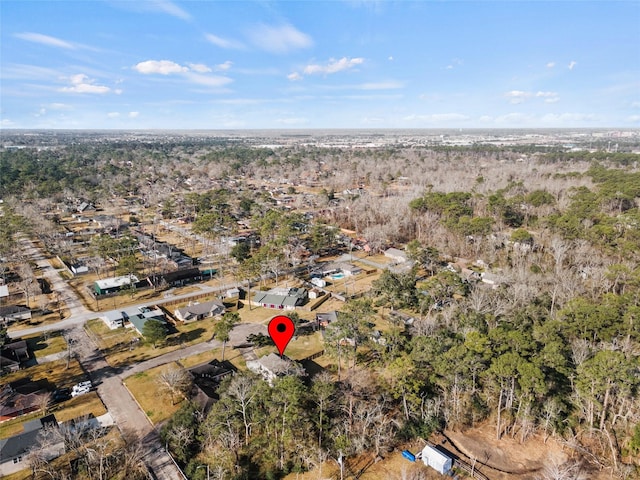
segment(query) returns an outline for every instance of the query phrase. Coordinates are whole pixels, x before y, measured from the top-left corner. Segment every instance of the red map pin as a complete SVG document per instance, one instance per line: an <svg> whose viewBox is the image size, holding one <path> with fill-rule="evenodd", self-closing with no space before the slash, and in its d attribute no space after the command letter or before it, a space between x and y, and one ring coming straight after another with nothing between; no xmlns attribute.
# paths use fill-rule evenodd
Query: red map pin
<svg viewBox="0 0 640 480"><path fill-rule="evenodd" d="M293 322L289 317L282 315L278 315L269 322L268 329L269 334L278 349L282 358L282 356L286 347L295 333L295 326Z"/></svg>

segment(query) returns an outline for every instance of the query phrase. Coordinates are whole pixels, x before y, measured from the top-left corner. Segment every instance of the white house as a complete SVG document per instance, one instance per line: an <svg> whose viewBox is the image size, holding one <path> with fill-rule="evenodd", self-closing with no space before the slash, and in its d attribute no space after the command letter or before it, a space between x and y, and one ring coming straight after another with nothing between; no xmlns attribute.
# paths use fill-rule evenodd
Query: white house
<svg viewBox="0 0 640 480"><path fill-rule="evenodd" d="M436 470L441 474L446 475L450 472L453 466L453 459L435 448L428 445L426 445L422 451L421 456L424 464Z"/></svg>
<svg viewBox="0 0 640 480"><path fill-rule="evenodd" d="M117 311L108 311L101 317L107 326L112 330L119 328L124 327L124 317L123 312Z"/></svg>
<svg viewBox="0 0 640 480"><path fill-rule="evenodd" d="M388 248L384 253L385 257L392 259L395 262L399 263L403 263L407 261L408 259L407 253L403 251L395 248Z"/></svg>

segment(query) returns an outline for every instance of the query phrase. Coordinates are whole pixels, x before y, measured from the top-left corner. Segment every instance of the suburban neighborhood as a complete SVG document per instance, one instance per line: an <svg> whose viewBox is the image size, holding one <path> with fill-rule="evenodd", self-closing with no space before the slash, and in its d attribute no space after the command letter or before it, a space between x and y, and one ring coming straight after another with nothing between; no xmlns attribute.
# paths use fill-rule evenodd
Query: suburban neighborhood
<svg viewBox="0 0 640 480"><path fill-rule="evenodd" d="M391 136L362 136L250 137L242 141L194 136L120 139L89 133L54 140L56 134L16 134L3 138L0 165L14 180L0 187L2 229L0 302L0 477L15 480L49 478L154 479L255 478L396 478L380 472L414 472L420 480L452 475L485 478L551 479L549 464L595 475L638 471L638 393L637 263L638 229L637 171L627 165L638 153L608 155L608 165L593 166L598 152L574 151L559 168L555 151L517 135L490 139L452 134L448 137ZM21 162L53 162L52 153L67 162L68 176L83 181L77 158L100 158L95 168L121 182L106 181L92 190L55 187L47 198L21 190ZM268 335L267 323L277 315L288 315L296 329L282 357ZM543 139L565 153L582 138L560 132ZM638 147L638 132L615 138L630 150ZM611 369L623 372L606 380L612 388L591 394ZM413 174L411 162L419 162L434 174ZM526 183L534 175L546 176L547 186ZM576 170L588 186L574 193ZM455 167L445 161L453 155L466 164ZM459 185L447 170L453 167L465 183ZM608 139L595 131L586 144ZM390 171L399 158L406 159L405 167ZM600 223L584 222L585 210ZM619 313L608 317L601 304ZM594 442L616 436L615 444Z"/></svg>

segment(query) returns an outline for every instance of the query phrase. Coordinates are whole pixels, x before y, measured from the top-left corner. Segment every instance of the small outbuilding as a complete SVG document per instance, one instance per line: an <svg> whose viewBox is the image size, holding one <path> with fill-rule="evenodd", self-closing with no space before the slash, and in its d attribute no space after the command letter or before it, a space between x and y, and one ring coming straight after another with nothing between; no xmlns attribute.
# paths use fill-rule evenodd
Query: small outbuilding
<svg viewBox="0 0 640 480"><path fill-rule="evenodd" d="M432 446L426 444L421 453L421 457L424 464L436 470L441 474L446 475L453 469L453 459L449 456Z"/></svg>

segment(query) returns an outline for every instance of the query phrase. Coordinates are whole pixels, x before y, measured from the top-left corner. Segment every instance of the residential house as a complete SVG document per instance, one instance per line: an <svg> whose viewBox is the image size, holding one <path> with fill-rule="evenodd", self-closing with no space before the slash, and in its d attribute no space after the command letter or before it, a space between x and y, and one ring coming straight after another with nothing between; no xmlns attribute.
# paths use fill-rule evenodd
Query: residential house
<svg viewBox="0 0 640 480"><path fill-rule="evenodd" d="M149 285L157 287L180 287L191 283L198 282L203 280L203 273L197 268L186 268L188 269L179 270L162 274L158 274L150 276L146 279Z"/></svg>
<svg viewBox="0 0 640 480"><path fill-rule="evenodd" d="M303 367L284 356L281 357L274 353L272 353L257 360L246 362L247 368L253 372L261 376L271 385L276 378L288 375L304 376L306 373Z"/></svg>
<svg viewBox="0 0 640 480"><path fill-rule="evenodd" d="M191 304L185 307L176 309L174 313L176 317L186 323L188 323L216 316L222 316L225 312L225 305L219 300L214 300L207 302Z"/></svg>
<svg viewBox="0 0 640 480"><path fill-rule="evenodd" d="M31 309L25 306L19 305L10 305L6 306L0 307L0 324L5 325L18 321L25 320L29 320L32 318Z"/></svg>
<svg viewBox="0 0 640 480"><path fill-rule="evenodd" d="M165 315L159 308L153 309L146 307L141 307L139 308L133 308L127 309L123 312L125 319L129 321L134 329L135 328L142 336L144 327L147 321L151 320L155 320L165 324L167 323Z"/></svg>
<svg viewBox="0 0 640 480"><path fill-rule="evenodd" d="M114 277L98 280L94 284L94 290L97 295L104 295L114 293L126 288L132 284L136 285L139 283L139 279L134 275L128 275L124 276Z"/></svg>
<svg viewBox="0 0 640 480"><path fill-rule="evenodd" d="M188 369L193 378L194 384L192 392L192 401L196 402L206 412L218 398L216 391L221 382L226 376L231 375L236 372L235 366L228 361L221 362L215 359L210 362Z"/></svg>
<svg viewBox="0 0 640 480"><path fill-rule="evenodd" d="M384 251L384 256L392 260L397 263L403 263L407 261L408 257L406 252L395 248L390 248Z"/></svg>
<svg viewBox="0 0 640 480"><path fill-rule="evenodd" d="M44 381L33 382L29 379L23 379L18 381L9 383L4 386L0 389L0 422L14 418L38 410L41 399L48 391Z"/></svg>
<svg viewBox="0 0 640 480"><path fill-rule="evenodd" d="M359 267L349 263L340 263L339 266L339 270L346 276L353 276L357 275L362 272L362 268Z"/></svg>
<svg viewBox="0 0 640 480"><path fill-rule="evenodd" d="M27 341L19 340L3 345L5 346L0 347L0 375L19 370L23 363L28 361L31 357L29 353Z"/></svg>
<svg viewBox="0 0 640 480"><path fill-rule="evenodd" d="M8 438L0 439L0 477L12 474L21 470L28 468L27 458L31 449L39 443L39 438L47 433L51 429L58 428L58 423L54 415L51 414L44 417L32 420L23 424L23 432ZM64 439L52 434L52 440L48 446L40 451L40 454L48 461L58 457L65 453Z"/></svg>
<svg viewBox="0 0 640 480"><path fill-rule="evenodd" d="M119 328L124 327L124 322L125 320L123 312L113 310L115 311L109 311L104 313L101 318L110 329L113 330Z"/></svg>
<svg viewBox="0 0 640 480"><path fill-rule="evenodd" d="M306 289L302 288L277 288L266 292L258 292L253 296L252 304L265 308L291 310L295 310L296 307L304 305L308 298L308 293Z"/></svg>
<svg viewBox="0 0 640 480"><path fill-rule="evenodd" d="M91 203L86 202L82 202L77 208L78 213L84 213L96 210L95 206Z"/></svg>
<svg viewBox="0 0 640 480"><path fill-rule="evenodd" d="M319 328L326 328L330 324L336 322L338 318L338 311L329 311L331 312L319 313L316 314L316 321Z"/></svg>

